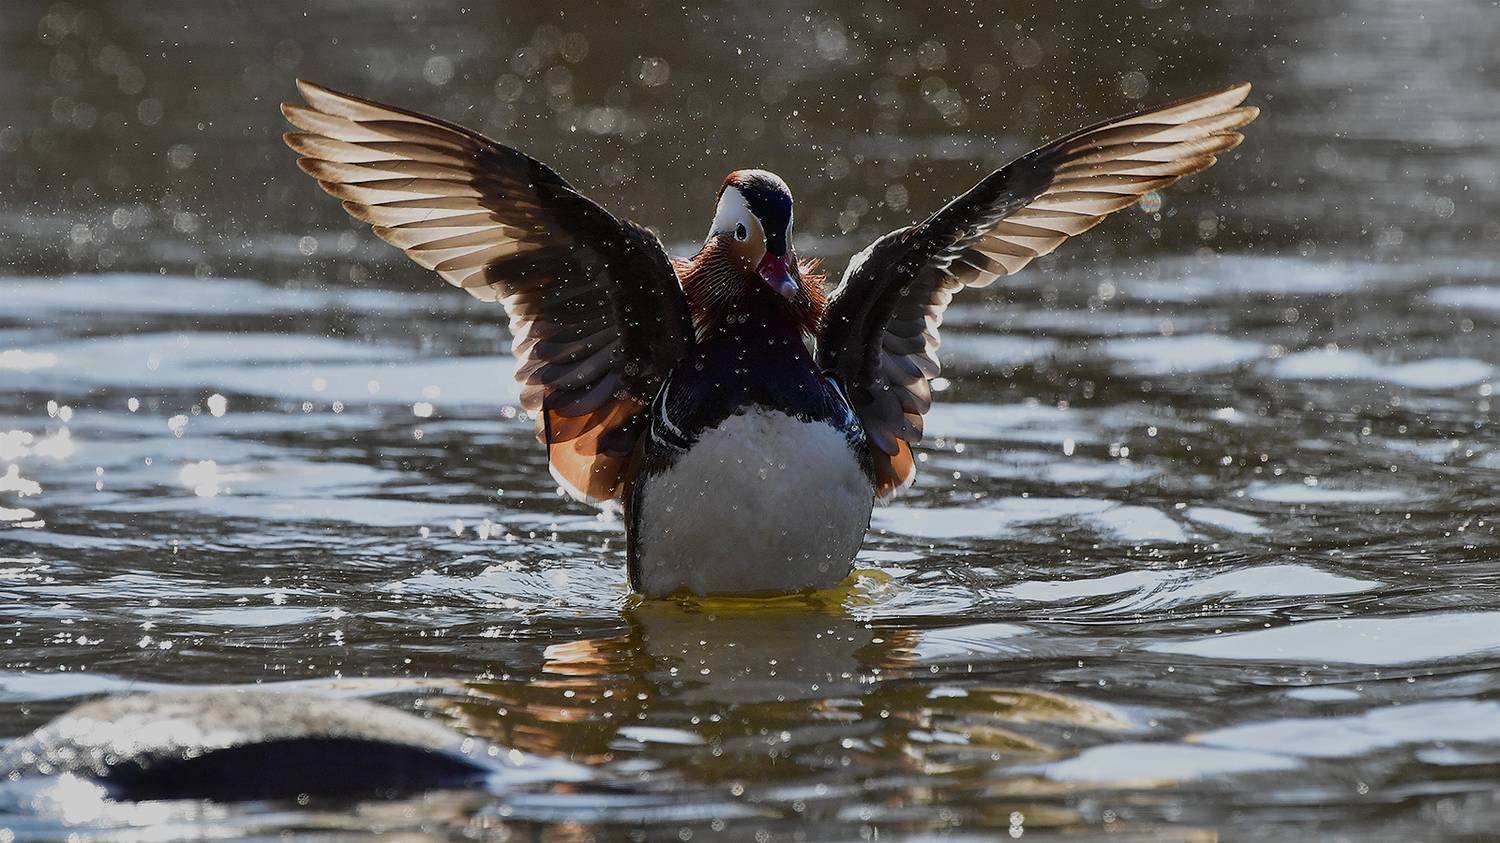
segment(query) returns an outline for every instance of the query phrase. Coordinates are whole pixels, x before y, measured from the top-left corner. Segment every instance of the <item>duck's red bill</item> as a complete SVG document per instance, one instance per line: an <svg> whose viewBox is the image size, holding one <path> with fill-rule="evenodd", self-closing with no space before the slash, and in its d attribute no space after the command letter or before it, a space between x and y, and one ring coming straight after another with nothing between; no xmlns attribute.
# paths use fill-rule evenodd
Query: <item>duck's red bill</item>
<svg viewBox="0 0 1500 843"><path fill-rule="evenodd" d="M800 289L798 283L791 273L786 258L767 253L761 261L758 267L758 273L769 286L787 299L793 299Z"/></svg>

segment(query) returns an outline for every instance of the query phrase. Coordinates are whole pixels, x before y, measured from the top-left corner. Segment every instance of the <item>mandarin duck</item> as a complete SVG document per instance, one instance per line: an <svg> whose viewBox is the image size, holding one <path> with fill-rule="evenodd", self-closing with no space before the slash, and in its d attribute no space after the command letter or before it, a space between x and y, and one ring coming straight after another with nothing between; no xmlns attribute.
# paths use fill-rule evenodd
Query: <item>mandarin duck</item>
<svg viewBox="0 0 1500 843"><path fill-rule="evenodd" d="M645 595L785 593L834 586L846 577L864 540L874 503L913 483L915 457L938 368L939 326L955 292L1009 275L1148 194L1204 169L1237 144L1259 109L1242 105L1251 86L1238 84L1104 121L1039 147L991 173L925 219L881 236L853 258L833 291L793 247L794 197L783 179L762 169L736 170L723 181L707 237L694 257L673 260L652 231L607 212L544 163L455 123L298 81L306 105L283 104L283 114L299 130L285 135L301 166L355 218L455 287L503 307L512 333L522 407L533 415L555 479L575 499L621 504L630 586Z"/></svg>

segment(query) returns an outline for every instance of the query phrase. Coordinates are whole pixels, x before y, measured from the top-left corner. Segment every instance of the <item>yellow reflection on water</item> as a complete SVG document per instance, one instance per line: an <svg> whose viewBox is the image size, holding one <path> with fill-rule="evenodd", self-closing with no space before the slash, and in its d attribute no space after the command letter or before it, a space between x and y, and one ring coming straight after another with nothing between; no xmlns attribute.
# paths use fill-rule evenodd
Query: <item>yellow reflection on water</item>
<svg viewBox="0 0 1500 843"><path fill-rule="evenodd" d="M621 613L627 628L618 634L577 638L546 646L539 671L516 671L532 678L470 681L463 697L444 696L429 703L456 719L463 730L521 750L621 770L649 769L691 782L722 798L721 789L747 801L776 800L775 789L809 781L838 785L827 790L829 802L869 800L896 814L933 807L944 791L929 784L939 775L953 787L990 788L1006 763L1054 760L1072 752L1057 736L1082 731L1113 732L1131 727L1107 708L1056 690L1004 686L958 673L946 682L915 655L926 631L915 626L863 619L859 610L883 599L889 580L859 571L837 589L773 598L681 598L631 601ZM1011 805L1033 811L1040 825L1065 826L1078 821L1070 810Z"/></svg>
<svg viewBox="0 0 1500 843"><path fill-rule="evenodd" d="M882 570L856 568L842 581L831 588L762 596L752 595L723 595L701 596L684 593L662 598L651 598L633 593L629 599L632 606L666 604L679 606L683 611L711 615L756 614L781 611L804 611L842 614L846 612L875 606L889 599L894 593L894 579Z"/></svg>

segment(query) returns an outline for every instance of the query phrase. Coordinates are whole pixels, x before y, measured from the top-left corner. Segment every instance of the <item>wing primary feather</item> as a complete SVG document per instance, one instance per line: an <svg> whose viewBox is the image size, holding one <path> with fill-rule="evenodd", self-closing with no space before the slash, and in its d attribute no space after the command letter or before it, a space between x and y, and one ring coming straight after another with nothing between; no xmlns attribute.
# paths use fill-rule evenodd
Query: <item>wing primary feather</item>
<svg viewBox="0 0 1500 843"><path fill-rule="evenodd" d="M944 310L956 289L986 285L1023 267L1151 193L1208 167L1243 140L1239 130L1258 117L1259 109L1242 105L1251 90L1248 84L1235 84L1093 124L1029 152L986 177L920 223L886 234L853 259L829 302L816 351L821 364L839 375L871 442L878 490L884 496L909 484L916 470L911 448L920 441L923 415L931 404L931 379L938 374L939 328Z"/></svg>
<svg viewBox="0 0 1500 843"><path fill-rule="evenodd" d="M659 240L644 229L612 216L539 161L456 124L299 80L296 86L306 104L283 104L282 113L297 130L284 134L285 143L300 156L297 165L379 237L403 250L411 259L479 299L502 304L510 322L523 407L537 419L539 436L549 447L549 466L566 489L584 500L618 497L649 401L670 371L691 349L694 341L690 315L676 274Z"/></svg>

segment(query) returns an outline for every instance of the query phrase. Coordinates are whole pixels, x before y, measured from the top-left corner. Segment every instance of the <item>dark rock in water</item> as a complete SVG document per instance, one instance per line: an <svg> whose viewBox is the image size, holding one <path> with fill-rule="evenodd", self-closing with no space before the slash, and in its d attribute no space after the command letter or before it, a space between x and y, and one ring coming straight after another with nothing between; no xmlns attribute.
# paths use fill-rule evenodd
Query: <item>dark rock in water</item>
<svg viewBox="0 0 1500 843"><path fill-rule="evenodd" d="M222 801L295 798L300 795L354 797L394 795L432 789L477 786L493 776L539 779L577 778L571 765L539 760L531 763L414 715L362 701L256 691L225 691L154 694L105 699L80 706L0 750L0 778L51 777L69 773L98 782L114 800L207 799Z"/></svg>

